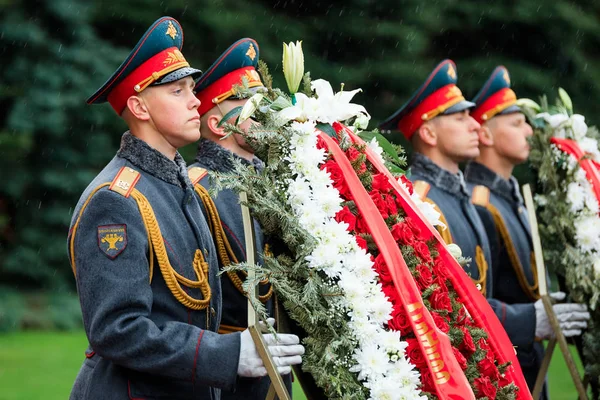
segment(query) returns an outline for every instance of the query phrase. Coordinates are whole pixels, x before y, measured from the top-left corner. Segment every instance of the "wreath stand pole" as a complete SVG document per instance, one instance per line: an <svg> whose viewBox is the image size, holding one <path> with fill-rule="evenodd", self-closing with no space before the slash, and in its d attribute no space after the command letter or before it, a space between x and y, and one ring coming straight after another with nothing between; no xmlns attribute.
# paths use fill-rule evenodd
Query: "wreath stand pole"
<svg viewBox="0 0 600 400"><path fill-rule="evenodd" d="M274 400L276 394L280 400L292 400L267 348L260 330L258 317L249 297L258 298L258 292L256 284L248 293L248 327L258 352L267 370L271 383L266 400ZM255 257L256 253L253 221L247 206L248 202L247 193L241 192L239 196L241 205L244 229L245 244L248 264L255 264ZM248 272L247 279L252 282L255 278L255 271L251 269Z"/></svg>
<svg viewBox="0 0 600 400"><path fill-rule="evenodd" d="M579 396L579 400L588 400L585 388L580 377L575 363L569 349L567 341L562 332L557 318L552 307L552 301L548 293L546 278L546 272L537 222L531 189L529 184L523 185L523 194L528 214L535 257L540 296L549 319L554 335L549 341L541 367L537 377L534 389L532 394L534 399L539 399L541 394L546 375L549 367L551 358L557 342L564 358Z"/></svg>

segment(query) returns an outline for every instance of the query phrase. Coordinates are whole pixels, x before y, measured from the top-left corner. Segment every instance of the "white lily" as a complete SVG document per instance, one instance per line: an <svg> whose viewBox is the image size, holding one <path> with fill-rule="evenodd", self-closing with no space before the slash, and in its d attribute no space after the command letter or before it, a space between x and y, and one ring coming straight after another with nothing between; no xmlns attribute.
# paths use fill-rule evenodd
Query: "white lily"
<svg viewBox="0 0 600 400"><path fill-rule="evenodd" d="M283 46L283 60L282 60L284 76L289 90L291 94L295 94L298 90L299 86L304 74L304 58L301 43L301 41L296 41L296 43L291 42L288 44L284 43Z"/></svg>
<svg viewBox="0 0 600 400"><path fill-rule="evenodd" d="M322 79L318 79L311 82L311 88L316 92L318 99L320 111L318 121L325 123L332 123L338 121L344 121L355 116L364 115L370 119L370 115L362 105L350 103L355 94L362 91L362 89L358 89L351 91L346 91L342 90L334 94L332 87L328 81Z"/></svg>
<svg viewBox="0 0 600 400"><path fill-rule="evenodd" d="M292 120L300 122L313 121L317 121L319 113L319 104L318 100L314 98L310 98L302 93L296 93L295 96L296 100L296 104L290 107L285 108L275 114L275 119L282 125Z"/></svg>
<svg viewBox="0 0 600 400"><path fill-rule="evenodd" d="M244 105L239 116L238 123L242 123L251 116L252 116L257 109L264 96L263 94L257 93L252 96Z"/></svg>
<svg viewBox="0 0 600 400"><path fill-rule="evenodd" d="M567 93L563 88L559 88L558 90L559 96L563 104L569 113L571 113L573 109L573 107L572 102L570 97Z"/></svg>

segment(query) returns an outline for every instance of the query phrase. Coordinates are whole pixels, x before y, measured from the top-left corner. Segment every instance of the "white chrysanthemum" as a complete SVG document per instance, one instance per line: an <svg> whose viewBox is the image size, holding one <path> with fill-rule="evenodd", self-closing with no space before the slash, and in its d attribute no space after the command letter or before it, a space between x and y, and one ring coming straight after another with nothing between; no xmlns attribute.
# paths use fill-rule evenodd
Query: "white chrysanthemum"
<svg viewBox="0 0 600 400"><path fill-rule="evenodd" d="M368 147L371 149L376 156L379 161L383 164L384 163L383 156L383 150L374 136L369 142L367 142Z"/></svg>
<svg viewBox="0 0 600 400"><path fill-rule="evenodd" d="M373 316L375 321L381 324L387 323L391 318L393 307L391 303L387 299L383 297L379 297L372 300Z"/></svg>
<svg viewBox="0 0 600 400"><path fill-rule="evenodd" d="M310 135L314 134L315 132L315 122L313 121L299 122L295 121L290 124L290 128L297 132L301 134Z"/></svg>
<svg viewBox="0 0 600 400"><path fill-rule="evenodd" d="M575 235L581 248L585 252L589 252L600 249L600 224L598 224L598 220L596 215L591 216L584 216L576 220L574 224L576 229L576 233Z"/></svg>
<svg viewBox="0 0 600 400"><path fill-rule="evenodd" d="M575 182L570 182L567 188L567 199L570 204L570 210L575 213L583 209L584 205L585 198L585 194L583 188L579 184Z"/></svg>
<svg viewBox="0 0 600 400"><path fill-rule="evenodd" d="M386 354L378 349L376 345L370 344L356 351L354 356L356 360L362 368L359 374L359 379L362 379L360 374L364 374L368 376L374 374L384 374L387 372L387 368L389 361Z"/></svg>
<svg viewBox="0 0 600 400"><path fill-rule="evenodd" d="M595 161L600 162L600 152L598 148L598 144L597 140L589 137L585 137L578 141L578 143L582 151L592 156Z"/></svg>
<svg viewBox="0 0 600 400"><path fill-rule="evenodd" d="M597 257L597 255L594 259L593 264L593 268L596 278L600 278L600 258Z"/></svg>
<svg viewBox="0 0 600 400"><path fill-rule="evenodd" d="M571 126L573 134L573 139L578 141L584 138L587 132L588 127L585 121L585 117L579 114L575 114L570 117L571 122Z"/></svg>

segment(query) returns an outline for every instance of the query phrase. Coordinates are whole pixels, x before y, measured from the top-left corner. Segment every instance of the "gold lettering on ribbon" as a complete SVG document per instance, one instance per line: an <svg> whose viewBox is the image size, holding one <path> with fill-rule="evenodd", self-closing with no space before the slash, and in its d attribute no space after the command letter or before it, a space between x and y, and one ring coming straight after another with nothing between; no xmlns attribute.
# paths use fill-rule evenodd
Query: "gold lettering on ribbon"
<svg viewBox="0 0 600 400"><path fill-rule="evenodd" d="M435 339L434 335L434 331L431 326L427 324L423 317L423 313L418 311L424 306L420 303L407 304L407 310L411 319L415 324L415 334L423 345L427 359L429 360L436 384L442 384L447 383L450 379L450 375L446 368L445 364L438 350L438 346L439 340Z"/></svg>

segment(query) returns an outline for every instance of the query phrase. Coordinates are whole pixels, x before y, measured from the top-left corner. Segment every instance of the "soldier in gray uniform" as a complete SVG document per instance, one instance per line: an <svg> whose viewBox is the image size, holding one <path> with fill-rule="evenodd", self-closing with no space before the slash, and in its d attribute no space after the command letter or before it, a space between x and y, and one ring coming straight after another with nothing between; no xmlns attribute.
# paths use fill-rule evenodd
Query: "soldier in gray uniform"
<svg viewBox="0 0 600 400"><path fill-rule="evenodd" d="M201 104L194 95L194 78L201 72L190 67L181 52L183 35L179 22L169 17L162 17L151 26L112 77L87 102L91 104L109 102L131 129L122 136L121 148L112 160L85 190L74 211L68 239L69 257L76 280L89 347L71 393L70 399L220 399L220 388L234 391L239 377L259 377L267 374L248 331L226 335L217 334L221 316L221 290L215 249L183 160L176 149L199 139L200 119L197 108ZM265 340L280 373L289 373L292 365L299 363L304 350L294 335L265 336Z"/></svg>
<svg viewBox="0 0 600 400"><path fill-rule="evenodd" d="M540 318L537 308L530 303L518 303L508 302L496 297L497 285L495 281L498 276L484 222L471 202L469 191L458 164L479 157L479 124L468 112L476 103L466 101L456 84L457 76L453 61L445 60L437 66L422 86L404 106L381 125L385 129L399 129L413 144L415 153L411 168L411 178L415 190L423 199L432 203L437 207L447 228L439 231L446 243L457 243L465 256L472 259L466 270L478 288L487 298L490 305L503 325L514 346L518 348L531 345L536 331L550 335L550 327L545 313ZM586 324L580 320L590 318L584 307L577 305L560 306L556 312L564 312L565 328L579 330Z"/></svg>
<svg viewBox="0 0 600 400"><path fill-rule="evenodd" d="M201 205L206 217L211 223L211 230L216 244L220 268L247 260L242 213L237 193L229 189L221 190L214 199L209 196L213 181L208 174L209 170L224 173L233 172L235 160L259 170L264 168L263 162L254 155L252 148L246 145L242 136L238 134L227 135L225 129L219 126L222 117L237 107L241 107L249 100L238 97L235 92L236 85L242 85L245 78L252 91L263 87L260 77L256 69L259 58L259 47L254 39L244 38L233 43L206 71L196 85L196 96L202 101L199 110L202 117L201 134L195 161L189 168L190 177L201 200ZM223 312L219 333L227 333L243 331L248 327L248 300L242 286L246 274L239 272L228 272L221 275L223 299ZM239 379L235 393L223 390L222 399L248 399L265 400L271 382L267 377L259 379ZM271 285L267 282L262 282L259 286L259 298L265 305L270 316L275 316L275 299ZM260 259L267 246L265 238L258 222L254 220L255 244ZM248 119L237 126L246 131L253 121ZM284 380L291 395L291 375L286 375ZM234 124L237 116L233 116L228 122Z"/></svg>
<svg viewBox="0 0 600 400"><path fill-rule="evenodd" d="M515 166L526 161L529 154L527 139L533 133L524 116L516 105L516 95L510 87L510 78L506 67L498 66L472 101L476 104L472 112L473 117L480 125L480 155L466 166L465 177L474 203L483 223L490 242L494 275L494 298L521 309L521 315L531 320L528 325L515 326L511 335L524 376L532 390L543 359L544 349L540 340L549 338L552 334L546 313L538 292L538 278L535 267L529 222L517 180L511 175ZM589 316L584 305L574 304L555 304L554 310L559 319L563 333L566 337L579 335L586 326ZM559 299L564 298L564 293L553 293L553 297ZM541 397L548 398L546 389Z"/></svg>

